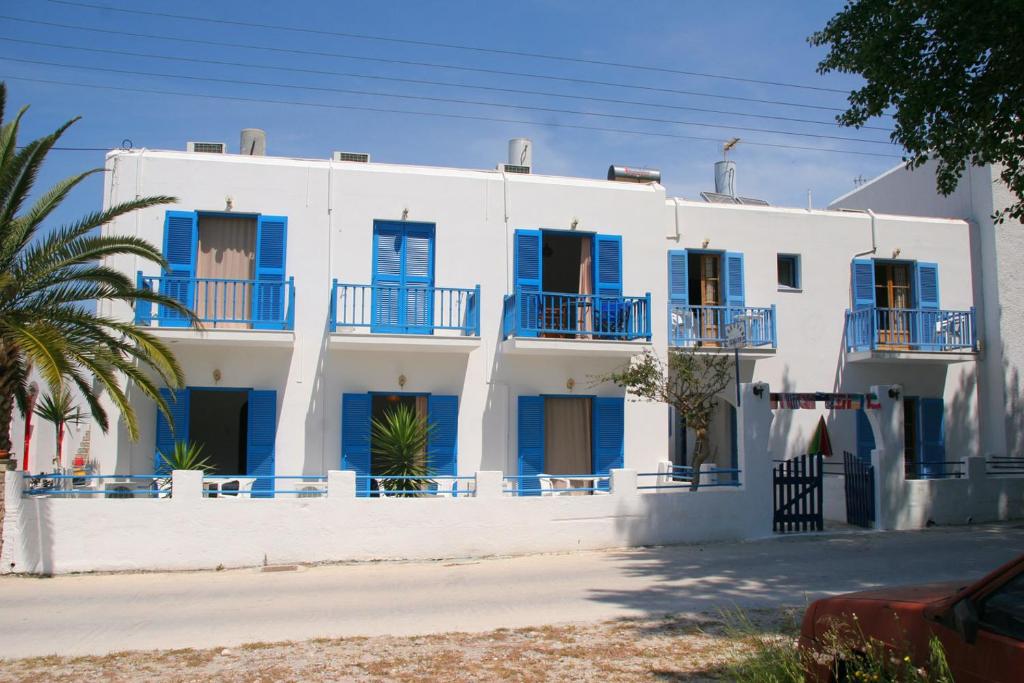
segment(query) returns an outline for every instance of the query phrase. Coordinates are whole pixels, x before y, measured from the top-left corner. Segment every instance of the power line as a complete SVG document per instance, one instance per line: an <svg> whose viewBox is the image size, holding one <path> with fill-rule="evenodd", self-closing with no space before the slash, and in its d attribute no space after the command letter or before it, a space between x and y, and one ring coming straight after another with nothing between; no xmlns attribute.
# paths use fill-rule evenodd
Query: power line
<svg viewBox="0 0 1024 683"><path fill-rule="evenodd" d="M342 110L466 120L602 132L606 132L671 139L706 141L720 144L722 138L685 135L671 133L549 122L510 119L464 114L392 109L354 105L345 105L220 95L216 95L72 82L16 76L5 76L6 79L55 85L139 93L262 104L272 104ZM762 147L888 158L900 158L900 155L850 150L802 146L747 140L743 140L745 145Z"/></svg>
<svg viewBox="0 0 1024 683"><path fill-rule="evenodd" d="M207 82L282 88L318 92L326 92L469 105L594 117L626 120L738 131L766 133L806 138L833 140L870 144L893 145L890 141L868 140L844 136L797 132L713 123L654 118L622 114L615 114L525 105L517 105L474 100L467 100L419 95L410 95L340 88L332 88L279 83L173 74L70 64L18 58L0 55L0 60L88 71L97 71L127 75L178 79Z"/></svg>
<svg viewBox="0 0 1024 683"><path fill-rule="evenodd" d="M626 83L543 74L409 60L365 56L342 53L206 40L80 26L0 15L2 19L47 26L124 36L213 46L284 53L309 56L318 56L395 65L412 66L537 79L578 84L621 88L666 94L700 97L832 112L844 112L843 108L733 95L728 95Z"/></svg>
<svg viewBox="0 0 1024 683"><path fill-rule="evenodd" d="M385 76L354 72L346 72L206 59L82 46L43 42L0 36L0 41L10 42L52 48L133 57L139 57L171 61L312 74L358 78L425 85L431 85L516 94L521 94L618 104L707 113L837 127L836 122L773 115L748 113L642 101L567 94L547 91L537 91L481 85ZM860 130L875 130L891 133L891 129L874 126L862 126Z"/></svg>
<svg viewBox="0 0 1024 683"><path fill-rule="evenodd" d="M398 38L368 34L331 31L301 27L275 25L213 18L125 8L66 0L49 0L51 3L132 14L244 27L287 31L310 34L438 48L521 57L525 57L572 63L577 63L724 80L849 95L847 90L787 82L763 80L736 76L690 71L646 65L590 59L524 51Z"/></svg>

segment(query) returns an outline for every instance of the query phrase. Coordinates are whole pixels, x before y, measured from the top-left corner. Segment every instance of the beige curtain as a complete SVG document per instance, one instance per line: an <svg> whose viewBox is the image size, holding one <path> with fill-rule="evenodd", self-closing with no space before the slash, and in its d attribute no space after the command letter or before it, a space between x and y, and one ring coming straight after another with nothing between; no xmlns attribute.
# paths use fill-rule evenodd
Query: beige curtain
<svg viewBox="0 0 1024 683"><path fill-rule="evenodd" d="M591 400L584 398L545 398L545 474L590 474L592 468L591 445Z"/></svg>
<svg viewBox="0 0 1024 683"><path fill-rule="evenodd" d="M254 276L256 232L256 221L250 218L219 216L202 216L199 221L196 272L197 279L209 278L231 280L252 280ZM195 298L195 309L198 316L204 319L249 319L252 314L252 285L235 282L201 282L196 285ZM217 322L206 325L219 328L248 328L249 324Z"/></svg>
<svg viewBox="0 0 1024 683"><path fill-rule="evenodd" d="M581 237L581 245L578 292L582 295L588 295L593 293L592 241L590 237ZM584 331L592 330L593 311L589 300L577 308L577 330ZM591 338L590 334L578 334L582 338Z"/></svg>

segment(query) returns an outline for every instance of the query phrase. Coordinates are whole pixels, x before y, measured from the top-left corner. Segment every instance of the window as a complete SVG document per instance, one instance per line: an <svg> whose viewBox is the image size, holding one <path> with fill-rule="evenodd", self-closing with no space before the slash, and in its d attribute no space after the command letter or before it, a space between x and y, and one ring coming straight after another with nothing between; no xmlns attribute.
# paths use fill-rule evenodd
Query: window
<svg viewBox="0 0 1024 683"><path fill-rule="evenodd" d="M982 628L1018 640L1024 640L1024 574L1019 574L983 600L980 611L980 624Z"/></svg>
<svg viewBox="0 0 1024 683"><path fill-rule="evenodd" d="M800 264L800 256L789 254L778 254L777 259L777 278L779 289L801 289Z"/></svg>

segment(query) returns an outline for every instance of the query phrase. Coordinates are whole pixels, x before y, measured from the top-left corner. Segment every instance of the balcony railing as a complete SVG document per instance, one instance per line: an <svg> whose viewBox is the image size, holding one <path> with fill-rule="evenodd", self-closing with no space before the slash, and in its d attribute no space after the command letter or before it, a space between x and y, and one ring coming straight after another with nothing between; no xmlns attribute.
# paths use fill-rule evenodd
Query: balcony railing
<svg viewBox="0 0 1024 683"><path fill-rule="evenodd" d="M726 325L735 322L744 322L746 336L745 347L777 348L776 315L776 306L763 307L706 306L670 304L668 309L669 315L669 342L671 346L682 347L709 347L724 346L726 342Z"/></svg>
<svg viewBox="0 0 1024 683"><path fill-rule="evenodd" d="M583 338L624 341L651 338L651 298L649 292L644 296L629 296L555 293L530 291L517 288L515 294L505 296L503 310L503 337L518 336L528 337Z"/></svg>
<svg viewBox="0 0 1024 683"><path fill-rule="evenodd" d="M195 278L168 276L145 276L140 271L137 275L137 287L160 293L178 300L191 310L207 328L289 330L294 329L294 308L295 296L294 277L281 281L266 281L239 279ZM170 308L139 301L136 305L136 323L142 325L158 325L162 327L186 327L189 323L182 314Z"/></svg>
<svg viewBox="0 0 1024 683"><path fill-rule="evenodd" d="M847 351L898 350L936 352L977 350L977 340L974 308L964 311L953 311L925 309L865 308L846 312L845 334Z"/></svg>
<svg viewBox="0 0 1024 683"><path fill-rule="evenodd" d="M459 288L373 284L346 284L333 280L330 307L331 332L336 332L341 328L367 328L374 333L430 335L437 331L449 330L468 336L480 336L480 286L471 289Z"/></svg>

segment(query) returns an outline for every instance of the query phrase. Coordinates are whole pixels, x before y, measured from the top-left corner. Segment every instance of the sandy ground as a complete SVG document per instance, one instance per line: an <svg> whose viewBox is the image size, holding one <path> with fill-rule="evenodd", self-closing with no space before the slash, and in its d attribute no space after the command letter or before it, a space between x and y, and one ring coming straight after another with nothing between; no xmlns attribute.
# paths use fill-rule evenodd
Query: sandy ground
<svg viewBox="0 0 1024 683"><path fill-rule="evenodd" d="M494 630L476 634L454 633L422 636L318 639L301 642L257 643L231 648L120 652L98 657L44 657L0 661L0 681L140 681L356 681L470 681L493 680L528 681L696 681L723 680L725 664L742 656L751 649L749 643L725 633L721 614L691 614L638 619L619 619L595 623ZM791 638L799 610L753 610L747 615L762 632Z"/></svg>

